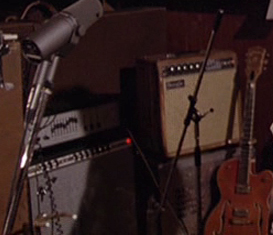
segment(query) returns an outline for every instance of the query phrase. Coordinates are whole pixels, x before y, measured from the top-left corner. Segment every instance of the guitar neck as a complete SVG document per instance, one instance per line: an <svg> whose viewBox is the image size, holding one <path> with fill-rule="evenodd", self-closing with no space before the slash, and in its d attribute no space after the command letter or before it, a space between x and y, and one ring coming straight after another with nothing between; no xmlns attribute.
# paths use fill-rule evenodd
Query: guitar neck
<svg viewBox="0 0 273 235"><path fill-rule="evenodd" d="M255 103L256 85L254 81L250 78L248 83L247 86L247 90L245 100L246 100L244 110L244 116L243 135L241 141L241 157L239 162L238 179L238 186L239 190L248 190L249 181L250 165L250 161L252 156L253 150L253 131L254 117Z"/></svg>
<svg viewBox="0 0 273 235"><path fill-rule="evenodd" d="M238 172L237 185L237 193L248 193L250 190L249 181L249 177L251 169L251 164L250 164L253 152L253 136L254 116L255 104L256 86L256 82L258 78L261 74L265 63L266 51L264 48L258 46L256 47L249 48L247 55L246 64L247 86L245 98L244 115L243 134L241 140L241 157L239 160Z"/></svg>

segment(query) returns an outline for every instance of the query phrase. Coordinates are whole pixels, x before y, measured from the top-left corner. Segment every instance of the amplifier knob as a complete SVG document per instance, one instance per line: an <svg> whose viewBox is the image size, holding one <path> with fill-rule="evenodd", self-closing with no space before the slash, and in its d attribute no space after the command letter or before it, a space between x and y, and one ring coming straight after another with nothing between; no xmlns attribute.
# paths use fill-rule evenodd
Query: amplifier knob
<svg viewBox="0 0 273 235"><path fill-rule="evenodd" d="M196 70L199 70L201 66L201 63L197 62L196 64L195 62L195 66Z"/></svg>
<svg viewBox="0 0 273 235"><path fill-rule="evenodd" d="M182 69L182 66L181 65L177 65L177 69L176 67L178 73L181 73Z"/></svg>
<svg viewBox="0 0 273 235"><path fill-rule="evenodd" d="M183 70L184 72L188 71L188 65L187 64L183 64Z"/></svg>
<svg viewBox="0 0 273 235"><path fill-rule="evenodd" d="M170 66L169 70L172 75L175 71L175 66Z"/></svg>

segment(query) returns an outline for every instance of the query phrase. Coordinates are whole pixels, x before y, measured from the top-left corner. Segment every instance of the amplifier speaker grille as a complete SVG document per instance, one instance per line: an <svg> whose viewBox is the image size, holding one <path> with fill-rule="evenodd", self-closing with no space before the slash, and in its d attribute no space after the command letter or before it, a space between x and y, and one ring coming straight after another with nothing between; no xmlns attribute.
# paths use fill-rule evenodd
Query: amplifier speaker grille
<svg viewBox="0 0 273 235"><path fill-rule="evenodd" d="M46 177L41 174L35 176L29 177L30 193L33 220L37 222L38 215L42 213L52 215L52 208L56 203L56 209L61 216L60 223L54 225L53 234L59 234L57 229L61 229L66 234L84 234L88 235L123 234L137 234L137 226L135 210L134 171L133 165L134 161L132 146L128 146L115 151L107 152L96 157L92 157L86 160L76 162L65 167L59 168L48 172L52 186L53 198L53 202L50 198L49 184ZM41 235L50 235L52 231L52 227L41 227ZM78 217L76 221L71 218L74 214ZM78 156L83 155L79 153L74 154ZM55 218L54 222L58 221Z"/></svg>
<svg viewBox="0 0 273 235"><path fill-rule="evenodd" d="M184 121L190 103L188 97L194 93L202 61L205 59L202 53L168 57L146 57L138 61L137 72L137 109L139 114L138 121L138 131L139 141L143 147L154 152L159 152L168 157L175 156L184 125ZM200 144L202 150L211 149L217 147L224 146L228 140L235 142L239 141L239 128L240 120L239 113L238 90L236 84L236 70L237 62L236 53L229 51L214 51L209 58L206 70L198 93L196 107L201 114L204 114L210 110L214 110L204 117L199 124L200 128ZM195 145L195 134L193 122L189 127L182 148L181 154L187 154L192 153Z"/></svg>

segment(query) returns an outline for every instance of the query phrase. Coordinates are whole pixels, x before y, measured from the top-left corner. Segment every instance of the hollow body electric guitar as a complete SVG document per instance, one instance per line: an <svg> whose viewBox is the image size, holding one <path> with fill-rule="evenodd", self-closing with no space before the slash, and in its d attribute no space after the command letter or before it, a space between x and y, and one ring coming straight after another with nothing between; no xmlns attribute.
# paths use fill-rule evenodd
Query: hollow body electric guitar
<svg viewBox="0 0 273 235"><path fill-rule="evenodd" d="M264 235L268 234L269 214L269 204L270 192L272 188L273 179L273 175L271 171L266 171L256 174L252 171L254 162L253 153L253 126L255 99L256 81L262 72L266 54L266 50L261 47L250 47L247 55L246 64L247 86L244 106L243 127L243 132L241 140L241 152L239 157L225 161L220 167L217 173L217 181L221 194L220 201L211 213L205 225L204 234L207 235Z"/></svg>

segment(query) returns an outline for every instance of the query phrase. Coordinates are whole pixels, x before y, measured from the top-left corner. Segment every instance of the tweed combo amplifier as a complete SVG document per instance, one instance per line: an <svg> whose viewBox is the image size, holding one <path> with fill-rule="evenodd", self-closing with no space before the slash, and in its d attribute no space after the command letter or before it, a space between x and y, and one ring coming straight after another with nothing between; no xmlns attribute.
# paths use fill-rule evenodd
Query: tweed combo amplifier
<svg viewBox="0 0 273 235"><path fill-rule="evenodd" d="M183 131L184 123L188 109L190 103L188 97L194 93L199 74L204 58L204 53L190 53L178 55L149 56L142 58L137 61L137 79L136 84L137 93L138 132L139 142L144 149L161 154L167 157L172 157L176 155L178 144ZM201 150L208 150L223 146L228 142L238 142L240 130L240 112L239 91L236 82L237 58L235 53L231 51L212 51L207 63L204 75L197 97L196 109L205 116L199 123L200 135L200 142ZM187 131L180 154L182 155L192 153L195 146L195 126L192 122Z"/></svg>

